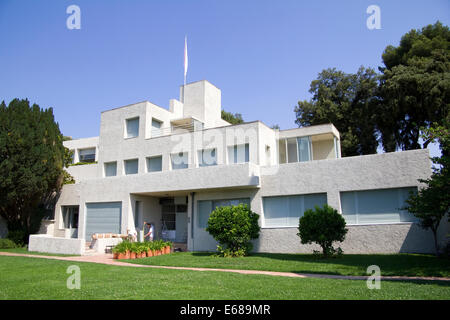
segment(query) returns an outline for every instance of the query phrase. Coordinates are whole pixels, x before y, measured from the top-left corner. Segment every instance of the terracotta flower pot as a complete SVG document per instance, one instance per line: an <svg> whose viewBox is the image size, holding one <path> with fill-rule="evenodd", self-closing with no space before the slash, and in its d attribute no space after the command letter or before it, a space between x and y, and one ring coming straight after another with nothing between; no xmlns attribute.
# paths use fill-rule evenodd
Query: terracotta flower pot
<svg viewBox="0 0 450 320"><path fill-rule="evenodd" d="M153 255L153 254L152 250L148 250L147 253L147 257L152 257Z"/></svg>
<svg viewBox="0 0 450 320"><path fill-rule="evenodd" d="M136 253L134 252L130 252L130 259L136 259Z"/></svg>
<svg viewBox="0 0 450 320"><path fill-rule="evenodd" d="M171 252L171 247L170 246L166 246L165 250L166 248L166 254L170 254Z"/></svg>
<svg viewBox="0 0 450 320"><path fill-rule="evenodd" d="M130 256L131 254L129 250L127 250L125 254L125 259L130 259Z"/></svg>
<svg viewBox="0 0 450 320"><path fill-rule="evenodd" d="M118 259L119 253L113 253L113 259Z"/></svg>
<svg viewBox="0 0 450 320"><path fill-rule="evenodd" d="M157 254L156 255L156 250L151 250L152 252L152 256L156 256Z"/></svg>
<svg viewBox="0 0 450 320"><path fill-rule="evenodd" d="M127 259L127 257L126 253L118 253L117 256L116 260L117 259L121 260L123 259Z"/></svg>

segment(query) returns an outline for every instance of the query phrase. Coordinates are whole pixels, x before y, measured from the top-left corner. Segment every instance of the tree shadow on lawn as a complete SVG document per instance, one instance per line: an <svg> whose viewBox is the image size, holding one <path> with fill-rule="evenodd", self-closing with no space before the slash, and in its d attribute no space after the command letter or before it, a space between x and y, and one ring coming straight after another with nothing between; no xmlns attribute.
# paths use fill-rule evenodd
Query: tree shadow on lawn
<svg viewBox="0 0 450 320"><path fill-rule="evenodd" d="M325 258L311 254L294 254L272 253L252 253L249 257L263 258L276 263L277 260L293 262L299 262L298 268L295 264L291 270L285 270L286 272L343 275L368 275L367 268L372 265L376 265L380 267L382 276L424 276L449 277L450 273L450 259L436 257L431 255L417 254L345 254L339 257ZM194 256L204 257L214 255L214 253L208 252L193 252ZM333 266L338 268L342 265L342 270L334 270ZM247 259L245 258L229 258L232 259Z"/></svg>

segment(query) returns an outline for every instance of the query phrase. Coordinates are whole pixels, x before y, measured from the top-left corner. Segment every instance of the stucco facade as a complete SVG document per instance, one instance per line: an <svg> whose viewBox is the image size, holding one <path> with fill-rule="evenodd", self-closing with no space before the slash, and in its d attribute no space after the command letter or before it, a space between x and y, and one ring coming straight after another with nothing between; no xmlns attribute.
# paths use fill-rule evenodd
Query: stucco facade
<svg viewBox="0 0 450 320"><path fill-rule="evenodd" d="M291 224L279 225L274 224L275 219L265 203L277 197L288 197L307 202L309 195L322 195L328 204L343 214L347 214L342 205L343 193L371 190L403 190L402 188L420 187L418 179L430 177L431 170L428 150L421 150L342 158L340 152L340 134L332 124L285 130L273 130L258 120L233 126L220 118L221 91L207 81L199 81L180 87L180 100L172 99L168 110L146 101L102 112L99 137L68 141L64 144L75 152L74 162L79 161L77 150L96 150L94 163L69 167L68 171L76 180L76 184L64 186L55 210L54 237L75 237L90 242L89 234L107 229L98 219L109 212L101 208L102 204L115 204L117 219L109 223L123 234L132 229L142 230L144 220L155 225L156 237L171 237L178 242L184 242L190 251L211 251L216 249L216 242L204 229L204 212L199 209L201 205L229 199L243 199L249 203L252 210L260 215L261 235L254 243L254 250L260 252L311 252L313 246L301 246L296 227ZM341 247L348 253L434 252L431 234L420 229L416 223L403 221L390 223L348 224L349 232ZM440 240L443 245L449 226L444 222L440 231ZM284 212L274 212L283 219ZM289 207L297 213L301 209ZM71 221L75 211L76 222ZM77 231L67 232L68 227Z"/></svg>

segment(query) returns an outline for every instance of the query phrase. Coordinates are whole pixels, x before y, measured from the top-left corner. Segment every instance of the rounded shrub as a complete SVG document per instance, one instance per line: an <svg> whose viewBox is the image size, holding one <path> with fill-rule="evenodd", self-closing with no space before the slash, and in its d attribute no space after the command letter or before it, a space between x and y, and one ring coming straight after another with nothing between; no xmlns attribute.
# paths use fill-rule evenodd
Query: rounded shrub
<svg viewBox="0 0 450 320"><path fill-rule="evenodd" d="M14 248L18 247L15 242L9 239L0 239L0 249L7 249Z"/></svg>
<svg viewBox="0 0 450 320"><path fill-rule="evenodd" d="M315 206L315 210L309 209L305 211L303 216L299 219L299 225L297 234L300 238L302 244L318 243L322 248L324 258L325 257L331 256L336 253L342 253L341 248L334 249L332 245L335 241L340 242L344 241L347 232L345 220L342 215L337 212L337 210L325 204L322 208Z"/></svg>
<svg viewBox="0 0 450 320"><path fill-rule="evenodd" d="M243 256L248 254L252 248L251 240L259 237L260 228L258 224L259 215L251 211L247 205L241 204L237 206L225 206L216 208L211 214L208 220L206 231L209 232L220 245L218 249L223 256Z"/></svg>

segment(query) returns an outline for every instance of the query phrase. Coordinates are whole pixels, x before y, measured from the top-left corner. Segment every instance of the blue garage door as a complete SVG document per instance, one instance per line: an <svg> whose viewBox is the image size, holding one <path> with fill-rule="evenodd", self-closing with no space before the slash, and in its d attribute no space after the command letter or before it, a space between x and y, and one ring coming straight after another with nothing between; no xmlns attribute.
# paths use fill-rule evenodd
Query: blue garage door
<svg viewBox="0 0 450 320"><path fill-rule="evenodd" d="M103 203L86 203L86 228L85 239L90 242L92 234L99 233L120 233L121 219L121 212L122 202L107 202Z"/></svg>

